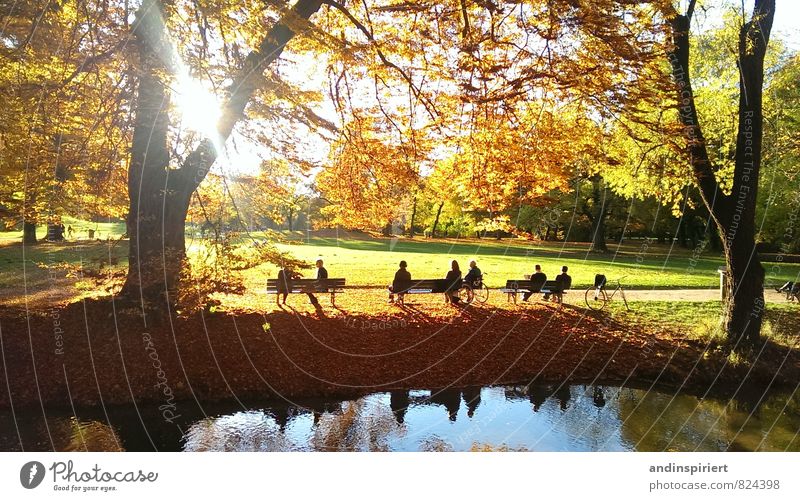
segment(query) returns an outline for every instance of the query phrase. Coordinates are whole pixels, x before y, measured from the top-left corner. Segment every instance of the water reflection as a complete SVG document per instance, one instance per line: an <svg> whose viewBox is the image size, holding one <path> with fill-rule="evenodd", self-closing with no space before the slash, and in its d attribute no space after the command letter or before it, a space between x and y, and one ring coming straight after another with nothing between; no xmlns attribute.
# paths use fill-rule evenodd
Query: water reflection
<svg viewBox="0 0 800 501"><path fill-rule="evenodd" d="M459 390L447 389L442 389L444 390L433 391L429 399L430 404L438 404L444 406L448 413L449 420L455 422L461 405L461 393Z"/></svg>
<svg viewBox="0 0 800 501"><path fill-rule="evenodd" d="M269 403L244 410L222 406L193 413L186 410L183 424L166 426L154 409L117 409L98 415L62 416L20 415L0 414L0 450L176 450L199 451L457 451L480 450L574 451L800 450L800 399L794 394L757 395L745 394L734 400L700 399L694 396L603 386L536 384L500 387L398 391L372 394L354 400Z"/></svg>

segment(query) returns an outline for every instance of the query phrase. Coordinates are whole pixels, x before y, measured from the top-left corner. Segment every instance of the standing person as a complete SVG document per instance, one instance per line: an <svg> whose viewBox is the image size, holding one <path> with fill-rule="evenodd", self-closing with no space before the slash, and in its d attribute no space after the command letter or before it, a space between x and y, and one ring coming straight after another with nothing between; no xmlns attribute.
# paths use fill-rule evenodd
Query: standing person
<svg viewBox="0 0 800 501"><path fill-rule="evenodd" d="M458 294L458 288L461 286L462 276L457 260L453 260L451 263L451 269L447 274L445 278L446 282L445 300L449 303L456 304L460 301Z"/></svg>
<svg viewBox="0 0 800 501"><path fill-rule="evenodd" d="M389 295L389 303L394 303L394 292L397 291L402 291L409 286L411 279L411 274L407 270L407 264L405 260L401 260L399 264L399 268L395 274L393 282L388 288L390 292ZM403 292L398 292L398 299L402 302Z"/></svg>
<svg viewBox="0 0 800 501"><path fill-rule="evenodd" d="M317 279L316 290L319 292L327 292L326 283L328 277L328 273L326 269L323 265L324 264L322 259L318 259L315 264L317 268L317 272L316 281ZM309 292L307 294L309 297L311 304L318 306L319 302L316 298L313 293Z"/></svg>
<svg viewBox="0 0 800 501"><path fill-rule="evenodd" d="M465 276L464 281L474 289L479 285L481 280L482 274L481 270L477 266L476 260L471 260L469 264L469 270Z"/></svg>
<svg viewBox="0 0 800 501"><path fill-rule="evenodd" d="M292 270L288 266L279 270L277 278L278 282L276 288L277 289L276 302L280 305L280 296L283 295L283 299L282 303L286 305L286 300L291 289L291 282L293 275Z"/></svg>
<svg viewBox="0 0 800 501"><path fill-rule="evenodd" d="M528 301L532 294L539 292L544 285L548 277L541 270L541 265L536 264L534 274L532 274L530 279L532 283L531 290L524 293L523 297L523 301Z"/></svg>

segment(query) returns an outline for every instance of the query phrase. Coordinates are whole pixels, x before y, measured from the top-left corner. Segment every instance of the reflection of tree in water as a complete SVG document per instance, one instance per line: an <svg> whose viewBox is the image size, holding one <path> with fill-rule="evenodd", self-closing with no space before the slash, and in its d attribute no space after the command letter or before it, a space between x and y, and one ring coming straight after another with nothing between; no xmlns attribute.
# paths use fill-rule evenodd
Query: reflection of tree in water
<svg viewBox="0 0 800 501"><path fill-rule="evenodd" d="M116 452L125 450L119 437L114 428L101 421L89 419L81 419L71 416L56 416L45 418L40 416L33 418L15 420L12 414L0 416L0 429L5 430L0 436L0 451L51 451L74 452L82 451L97 452L107 451Z"/></svg>
<svg viewBox="0 0 800 501"><path fill-rule="evenodd" d="M446 441L436 436L432 436L423 440L420 444L419 448L420 452L450 452L454 451L453 446Z"/></svg>
<svg viewBox="0 0 800 501"><path fill-rule="evenodd" d="M623 421L621 433L623 439L631 446L644 451L685 450L739 450L743 451L764 450L800 450L800 438L796 435L800 426L800 403L797 396L787 402L786 395L767 396L750 418L749 414L754 410L753 400L746 398L741 401L722 401L714 399L700 399L686 395L672 395L628 389L620 391L619 400L620 416ZM764 437L768 429L769 435Z"/></svg>
<svg viewBox="0 0 800 501"><path fill-rule="evenodd" d="M285 407L266 411L245 411L213 418L207 418L194 423L187 432L185 438L186 445L184 450L195 451L277 451L302 450L304 444L295 443L286 437L285 430L289 421L290 411Z"/></svg>
<svg viewBox="0 0 800 501"><path fill-rule="evenodd" d="M390 405L386 405L385 400L371 396L352 401L342 403L340 412L326 414L315 429L311 444L314 450L367 451L389 451L389 437L400 432L396 417L391 407L391 394Z"/></svg>
<svg viewBox="0 0 800 501"><path fill-rule="evenodd" d="M121 447L119 438L112 427L107 424L97 421L82 422L73 417L69 421L72 432L69 443L57 450L62 450L66 452L75 451L94 451L119 452L125 450Z"/></svg>
<svg viewBox="0 0 800 501"><path fill-rule="evenodd" d="M462 396L467 406L468 411L467 414L469 418L473 417L475 412L479 406L481 401L481 388L477 387L473 387L462 390Z"/></svg>

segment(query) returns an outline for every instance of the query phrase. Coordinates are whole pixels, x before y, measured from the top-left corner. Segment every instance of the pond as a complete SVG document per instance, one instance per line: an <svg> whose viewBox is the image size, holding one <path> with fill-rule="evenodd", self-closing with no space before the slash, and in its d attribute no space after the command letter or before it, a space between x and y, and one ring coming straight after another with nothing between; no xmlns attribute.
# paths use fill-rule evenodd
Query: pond
<svg viewBox="0 0 800 501"><path fill-rule="evenodd" d="M522 385L456 389L397 391L372 394L350 400L270 402L254 405L228 403L192 409L197 403L178 405L180 416L173 424L166 422L157 408L109 408L92 410L72 415L53 413L44 418L41 411L0 412L0 450L195 451L800 451L800 392L742 395L724 400L635 388L579 385Z"/></svg>

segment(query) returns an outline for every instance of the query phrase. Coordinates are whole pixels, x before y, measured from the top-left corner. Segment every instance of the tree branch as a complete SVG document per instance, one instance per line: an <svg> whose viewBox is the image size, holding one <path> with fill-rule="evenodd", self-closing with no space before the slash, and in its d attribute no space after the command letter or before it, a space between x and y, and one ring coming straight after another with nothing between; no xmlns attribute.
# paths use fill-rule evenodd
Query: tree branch
<svg viewBox="0 0 800 501"><path fill-rule="evenodd" d="M187 189L193 190L203 179L218 156L217 146L223 144L231 134L235 124L244 117L244 110L255 92L264 69L278 58L287 44L296 34L294 26L300 23L306 23L313 14L318 11L322 4L322 0L298 0L296 4L271 28L262 40L258 48L248 54L242 67L237 73L228 91L228 98L221 108L221 117L217 125L217 136L216 141L206 138L188 155L181 168L181 179Z"/></svg>
<svg viewBox="0 0 800 501"><path fill-rule="evenodd" d="M359 21L354 17L344 5L335 0L323 0L324 3L339 10L358 30L362 32L367 39L375 46L376 53L383 64L388 67L397 71L408 84L416 98L420 100L431 118L435 120L438 113L434 104L427 98L422 93L421 89L417 88L410 76L404 70L388 59L381 49L377 47L377 42L370 31Z"/></svg>

